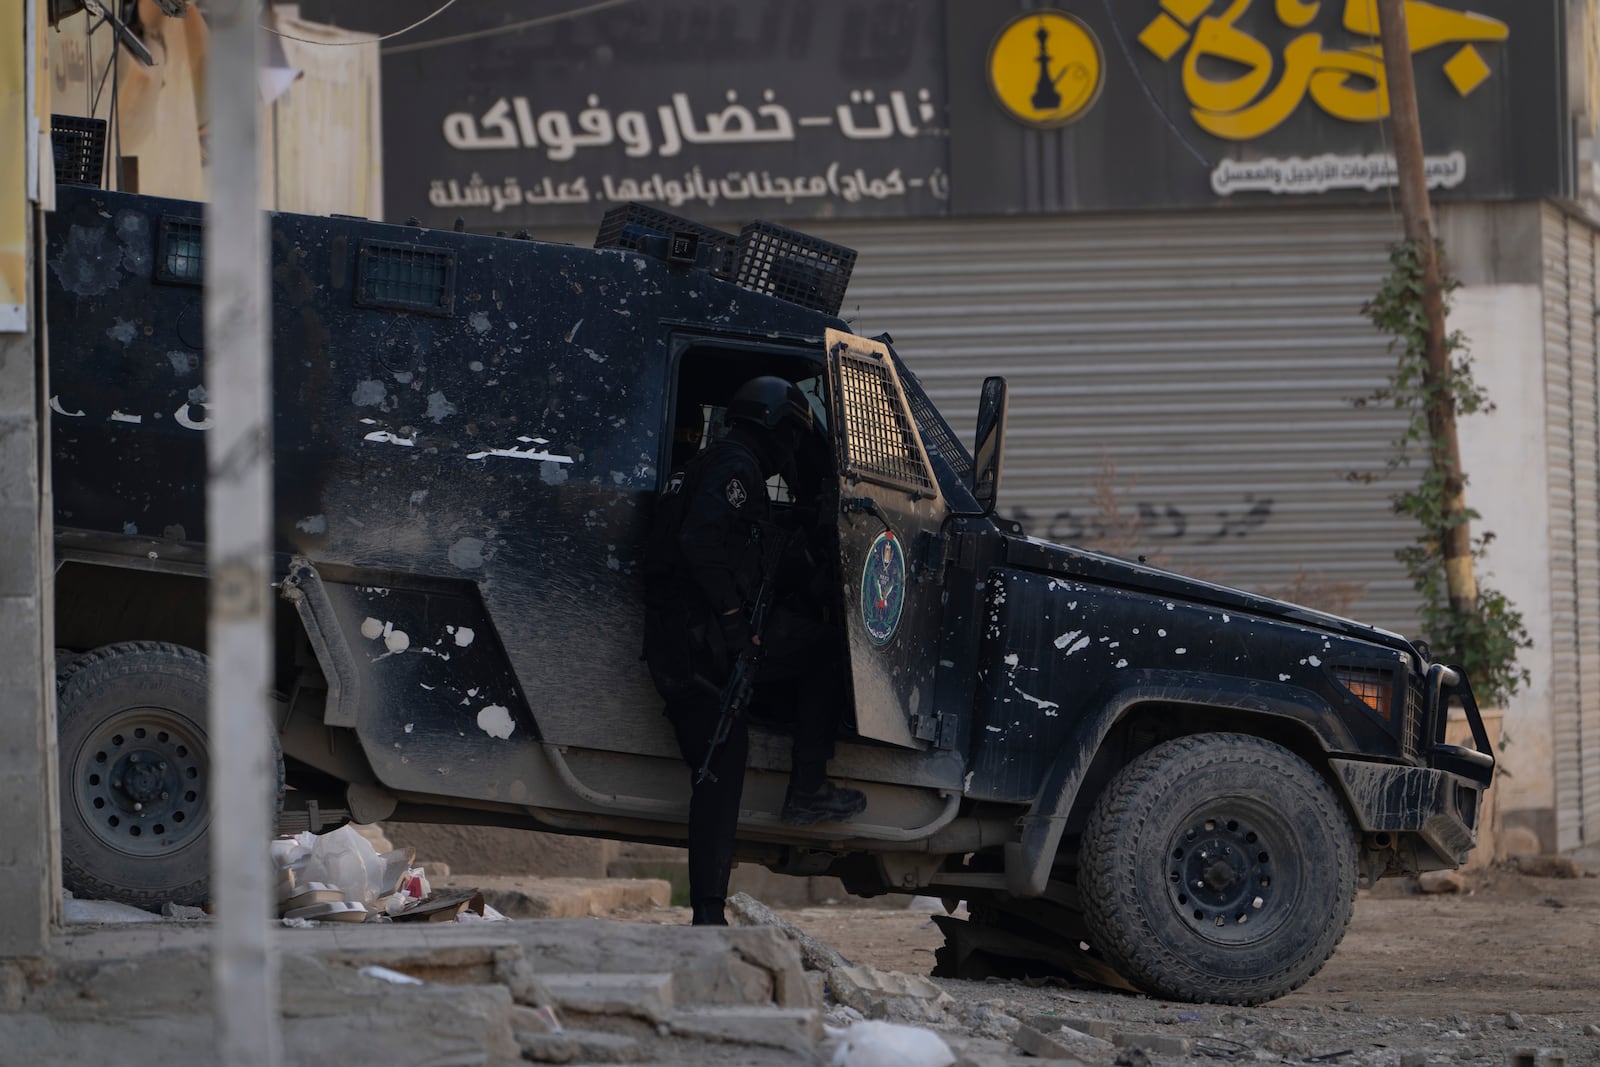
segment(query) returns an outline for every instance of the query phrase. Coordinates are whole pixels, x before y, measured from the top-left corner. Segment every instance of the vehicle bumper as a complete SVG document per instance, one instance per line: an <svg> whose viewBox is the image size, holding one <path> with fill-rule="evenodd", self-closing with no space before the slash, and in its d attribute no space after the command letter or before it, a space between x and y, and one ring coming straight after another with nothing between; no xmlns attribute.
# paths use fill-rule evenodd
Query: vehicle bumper
<svg viewBox="0 0 1600 1067"><path fill-rule="evenodd" d="M1468 679L1459 669L1435 663L1428 669L1423 684L1423 718L1421 735L1428 740L1417 755L1426 766L1382 764L1350 759L1330 759L1329 764L1348 798L1358 829L1371 833L1412 834L1437 855L1440 866L1456 867L1465 862L1476 841L1482 796L1493 780L1495 757ZM1444 743L1446 724L1451 706L1461 707L1472 733L1473 748Z"/></svg>
<svg viewBox="0 0 1600 1067"><path fill-rule="evenodd" d="M1370 833L1414 834L1441 859L1440 866L1458 866L1465 862L1476 842L1483 784L1447 770L1378 764L1349 759L1332 759L1328 762L1349 800L1359 831Z"/></svg>

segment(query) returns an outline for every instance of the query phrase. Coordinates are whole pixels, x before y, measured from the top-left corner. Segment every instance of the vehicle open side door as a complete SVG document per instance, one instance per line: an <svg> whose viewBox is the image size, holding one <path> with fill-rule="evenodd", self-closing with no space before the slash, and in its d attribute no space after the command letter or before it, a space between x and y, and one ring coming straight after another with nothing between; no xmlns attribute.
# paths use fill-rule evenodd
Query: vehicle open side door
<svg viewBox="0 0 1600 1067"><path fill-rule="evenodd" d="M831 329L826 334L832 418L835 427L840 490L839 539L851 674L859 735L903 746L922 748L937 740L940 723L934 709L934 676L942 626L942 568L925 566L921 556L936 541L947 510L887 345Z"/></svg>

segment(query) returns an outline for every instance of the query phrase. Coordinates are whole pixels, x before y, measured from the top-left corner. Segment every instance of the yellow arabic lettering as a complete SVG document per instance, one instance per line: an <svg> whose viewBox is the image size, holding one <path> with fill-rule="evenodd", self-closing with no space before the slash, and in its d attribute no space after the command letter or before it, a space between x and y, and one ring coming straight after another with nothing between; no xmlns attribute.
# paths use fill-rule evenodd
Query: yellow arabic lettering
<svg viewBox="0 0 1600 1067"><path fill-rule="evenodd" d="M1366 42L1346 48L1326 48L1321 32L1303 32L1282 49L1281 64L1269 47L1237 24L1250 10L1255 0L1230 0L1220 15L1208 14L1215 0L1162 0L1163 11L1140 33L1139 42L1165 62L1184 52L1183 85L1198 126L1221 139L1243 141L1262 137L1289 119L1309 97L1325 114L1350 122L1373 122L1389 116L1389 102L1381 46ZM1510 27L1497 19L1452 10L1424 0L1406 0L1413 54L1451 43L1461 46L1443 66L1443 74L1464 98L1493 74L1474 44L1508 40ZM1295 31L1308 28L1322 11L1322 0L1274 0L1274 14L1282 25ZM1346 31L1371 39L1377 36L1374 0L1345 0L1343 21Z"/></svg>

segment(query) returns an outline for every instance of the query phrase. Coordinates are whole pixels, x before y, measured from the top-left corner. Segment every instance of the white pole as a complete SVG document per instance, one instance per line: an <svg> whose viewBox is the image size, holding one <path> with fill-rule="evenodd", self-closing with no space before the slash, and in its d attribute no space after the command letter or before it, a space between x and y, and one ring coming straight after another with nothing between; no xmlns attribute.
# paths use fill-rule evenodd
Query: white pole
<svg viewBox="0 0 1600 1067"><path fill-rule="evenodd" d="M276 774L269 771L269 713L267 704L272 656L268 575L271 504L271 387L266 226L260 199L258 127L259 0L214 0L205 7L211 27L207 80L211 170L205 220L206 382L215 425L208 433L208 564L210 576L210 732L212 757L212 885L217 914L213 958L218 1063L236 1067L274 1067L279 1061L277 963L268 937L273 884L268 845L274 829L269 801Z"/></svg>

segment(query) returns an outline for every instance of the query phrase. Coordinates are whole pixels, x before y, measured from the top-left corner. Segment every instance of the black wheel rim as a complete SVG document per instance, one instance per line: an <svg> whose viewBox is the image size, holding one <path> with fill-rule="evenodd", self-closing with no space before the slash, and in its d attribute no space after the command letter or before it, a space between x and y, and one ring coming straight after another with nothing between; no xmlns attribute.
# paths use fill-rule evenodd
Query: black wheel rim
<svg viewBox="0 0 1600 1067"><path fill-rule="evenodd" d="M204 737L187 718L169 709L143 707L128 709L109 718L86 738L73 759L73 794L82 822L101 843L126 854L145 857L166 854L196 838L209 822L206 795L209 768Z"/></svg>
<svg viewBox="0 0 1600 1067"><path fill-rule="evenodd" d="M1179 918L1199 936L1218 944L1235 946L1255 943L1269 936L1292 911L1302 873L1287 827L1273 814L1252 804L1221 801L1199 807L1172 832L1166 851L1168 899Z"/></svg>

